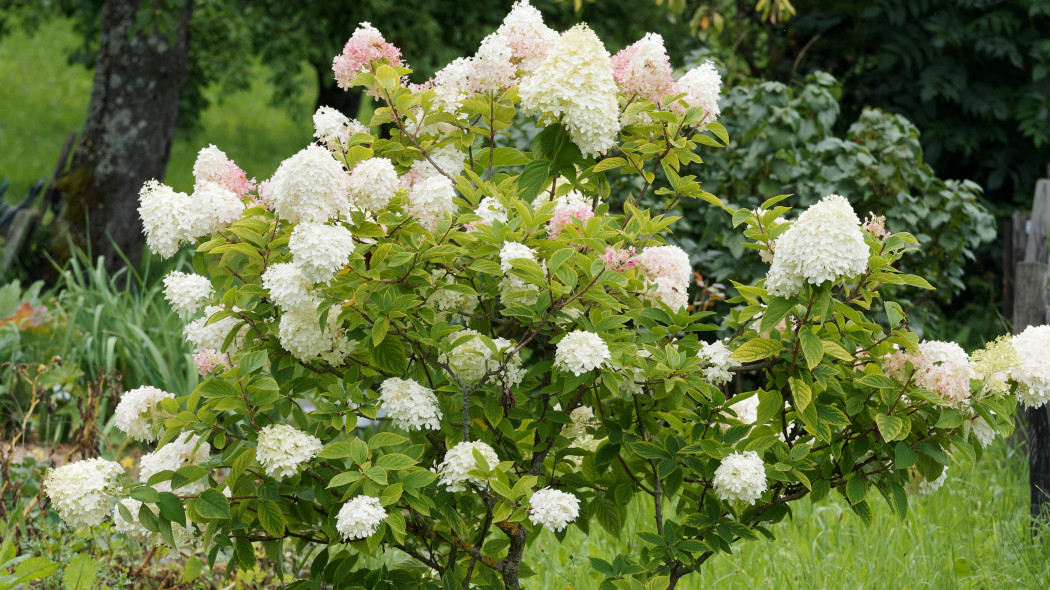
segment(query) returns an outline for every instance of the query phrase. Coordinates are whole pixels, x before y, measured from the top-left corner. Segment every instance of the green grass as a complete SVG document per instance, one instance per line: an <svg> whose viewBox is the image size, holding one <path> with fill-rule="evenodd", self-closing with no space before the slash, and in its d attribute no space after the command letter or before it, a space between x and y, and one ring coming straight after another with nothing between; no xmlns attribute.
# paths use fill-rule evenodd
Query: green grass
<svg viewBox="0 0 1050 590"><path fill-rule="evenodd" d="M0 178L11 182L5 201L19 201L37 179L51 177L68 133L82 129L92 86L92 71L67 64L68 49L77 45L78 39L70 21L55 21L44 26L31 37L19 31L0 40L0 132ZM192 167L198 151L212 143L222 149L252 177L263 180L270 176L282 160L306 146L312 135L311 113L317 90L304 78L304 91L294 109L295 115L270 105L267 69L255 64L250 87L222 98L214 87L204 93L213 103L201 115L201 128L196 134L180 134L173 145L165 182L180 191L192 191Z"/></svg>
<svg viewBox="0 0 1050 590"><path fill-rule="evenodd" d="M723 590L762 588L795 589L823 588L836 589L884 588L943 589L1029 589L1050 587L1050 530L1045 529L1034 541L1029 534L1027 471L1026 456L999 440L976 466L953 466L945 486L931 495L911 501L907 518L900 521L874 490L869 498L874 508L874 523L868 528L837 496L813 504L807 498L793 504L794 518L774 526L775 541L762 540L737 544L733 555L718 554L707 562L701 574L688 576L679 582L679 589L716 588ZM614 536L593 525L589 537L572 527L562 544L550 532L544 532L526 556L526 562L540 574L529 582L541 588L596 589L602 579L589 568L588 555L611 560L625 543L638 543L637 531L654 531L653 510L639 495L633 503L621 535Z"/></svg>

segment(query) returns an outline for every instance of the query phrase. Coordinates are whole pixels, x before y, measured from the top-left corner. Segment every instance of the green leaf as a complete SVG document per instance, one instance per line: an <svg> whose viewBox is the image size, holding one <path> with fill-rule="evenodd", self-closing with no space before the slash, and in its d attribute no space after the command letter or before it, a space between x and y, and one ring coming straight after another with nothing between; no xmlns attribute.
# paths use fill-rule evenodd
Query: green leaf
<svg viewBox="0 0 1050 590"><path fill-rule="evenodd" d="M812 387L802 379L791 377L789 383L795 402L795 406L798 411L802 411L808 407L812 400Z"/></svg>
<svg viewBox="0 0 1050 590"><path fill-rule="evenodd" d="M408 365L408 359L403 346L399 339L393 337L389 338L385 338L373 349L373 357L377 366L384 371L396 375L403 375L407 371Z"/></svg>
<svg viewBox="0 0 1050 590"><path fill-rule="evenodd" d="M161 492L159 495L159 501L157 504L162 517L174 523L185 526L186 522L186 516L185 509L180 499L174 493L168 492Z"/></svg>
<svg viewBox="0 0 1050 590"><path fill-rule="evenodd" d="M256 563L256 560L251 542L241 536L234 539L234 555L243 567L243 569L253 569Z"/></svg>
<svg viewBox="0 0 1050 590"><path fill-rule="evenodd" d="M897 384L891 379L881 375L875 375L866 375L856 380L857 384L869 387L881 389L897 389Z"/></svg>
<svg viewBox="0 0 1050 590"><path fill-rule="evenodd" d="M907 436L909 429L906 427L904 419L896 415L877 414L876 421L879 431L887 442L896 440L900 440Z"/></svg>
<svg viewBox="0 0 1050 590"><path fill-rule="evenodd" d="M5 588L16 588L23 585L31 581L44 579L56 571L59 567L59 563L54 562L44 557L31 557L19 563L15 568L13 573L9 576L4 576L2 579L5 584Z"/></svg>
<svg viewBox="0 0 1050 590"><path fill-rule="evenodd" d="M794 307L796 302L793 298L789 300L782 297L775 297L769 304L762 318L759 331L762 333L766 333L776 326L785 316L789 314Z"/></svg>
<svg viewBox="0 0 1050 590"><path fill-rule="evenodd" d="M191 500L197 513L206 519L230 519L230 507L227 498L220 492L214 489L207 489L202 492L199 498Z"/></svg>
<svg viewBox="0 0 1050 590"><path fill-rule="evenodd" d="M285 531L286 523L284 516L280 507L276 502L268 500L262 500L259 502L258 513L259 519L263 529L272 536L277 537L283 536Z"/></svg>
<svg viewBox="0 0 1050 590"><path fill-rule="evenodd" d="M756 338L746 342L738 348L732 353L732 357L737 360L743 362L754 362L771 356L779 352L783 347L780 341L767 338Z"/></svg>
<svg viewBox="0 0 1050 590"><path fill-rule="evenodd" d="M96 577L96 568L93 557L87 553L83 553L74 558L65 569L62 580L64 590L89 590L93 587Z"/></svg>
<svg viewBox="0 0 1050 590"><path fill-rule="evenodd" d="M387 486L380 495L380 501L383 506L389 506L395 504L402 495L403 487L402 483L394 483Z"/></svg>
<svg viewBox="0 0 1050 590"><path fill-rule="evenodd" d="M182 580L185 584L191 582L199 578L202 572L202 560L195 556L191 556L187 561L183 571Z"/></svg>
<svg viewBox="0 0 1050 590"><path fill-rule="evenodd" d="M403 470L412 467L416 465L416 461L410 457L403 454L393 453L380 456L374 464L387 470Z"/></svg>
<svg viewBox="0 0 1050 590"><path fill-rule="evenodd" d="M894 467L897 469L906 469L914 466L919 455L904 442L898 442L895 448Z"/></svg>
<svg viewBox="0 0 1050 590"><path fill-rule="evenodd" d="M885 304L885 311L886 311L890 329L896 328L901 322L905 316L902 308L898 303L891 301L887 301Z"/></svg>
<svg viewBox="0 0 1050 590"><path fill-rule="evenodd" d="M809 327L804 327L799 330L800 342L803 354L806 360L808 368L811 370L819 365L824 353L824 348L821 340Z"/></svg>
<svg viewBox="0 0 1050 590"><path fill-rule="evenodd" d="M847 482L846 489L847 498L851 504L856 504L862 501L867 494L868 486L864 479L858 476L855 476Z"/></svg>
<svg viewBox="0 0 1050 590"><path fill-rule="evenodd" d="M368 438L367 445L369 449L375 449L389 446L393 446L403 444L409 442L409 439L399 434L388 432L380 432L374 434Z"/></svg>
<svg viewBox="0 0 1050 590"><path fill-rule="evenodd" d="M350 457L353 449L353 441L349 442L344 441L331 444L324 448L318 454L318 458L327 459L340 459ZM360 440L355 438L354 440Z"/></svg>
<svg viewBox="0 0 1050 590"><path fill-rule="evenodd" d="M385 318L380 318L372 325L371 335L373 346L379 346L385 338L390 326L389 320Z"/></svg>
<svg viewBox="0 0 1050 590"><path fill-rule="evenodd" d="M160 498L159 493L154 488L146 486L139 486L131 490L130 494L131 498L145 503L158 503Z"/></svg>
<svg viewBox="0 0 1050 590"><path fill-rule="evenodd" d="M533 161L526 165L518 179L518 185L519 191L518 198L530 203L545 187L549 177L548 173L550 162L544 159L539 159Z"/></svg>
<svg viewBox="0 0 1050 590"><path fill-rule="evenodd" d="M548 268L551 273L556 273L561 266L576 253L576 248L563 248L556 251L551 256L548 262Z"/></svg>

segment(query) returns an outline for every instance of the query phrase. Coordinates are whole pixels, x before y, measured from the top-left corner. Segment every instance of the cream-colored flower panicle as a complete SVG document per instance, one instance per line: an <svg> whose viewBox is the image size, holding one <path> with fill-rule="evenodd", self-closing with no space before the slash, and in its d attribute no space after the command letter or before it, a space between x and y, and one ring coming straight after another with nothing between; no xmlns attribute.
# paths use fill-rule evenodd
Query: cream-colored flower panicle
<svg viewBox="0 0 1050 590"><path fill-rule="evenodd" d="M305 221L323 223L348 210L349 202L350 179L345 169L326 148L316 145L311 145L281 163L268 184L268 196L277 214L283 219L293 222Z"/></svg>
<svg viewBox="0 0 1050 590"><path fill-rule="evenodd" d="M268 476L279 480L296 474L301 466L313 459L322 450L322 443L319 438L285 424L270 424L262 428L257 439L257 460Z"/></svg>
<svg viewBox="0 0 1050 590"><path fill-rule="evenodd" d="M207 462L211 454L211 445L190 432L184 432L152 453L143 456L140 461L139 477L142 482L148 482L152 476L163 471L176 471L187 465L200 465ZM179 493L190 494L198 494L208 487L207 478L203 478L178 488ZM153 486L160 491L171 491L170 482L166 481Z"/></svg>
<svg viewBox="0 0 1050 590"><path fill-rule="evenodd" d="M599 38L588 26L580 24L564 33L538 68L521 82L519 88L523 112L528 115L539 114L541 123L545 124L560 121L586 158L607 152L613 145L620 129L619 108L616 96L617 92L610 56Z"/></svg>
<svg viewBox="0 0 1050 590"><path fill-rule="evenodd" d="M843 278L850 279L864 272L867 267L869 253L859 219L848 201L840 195L829 195L802 213L797 221L775 241L773 262L766 278L766 287L770 294L788 297L798 294L806 283L819 286L827 281L835 281Z"/></svg>
<svg viewBox="0 0 1050 590"><path fill-rule="evenodd" d="M173 310L180 314L185 315L194 313L213 295L214 291L210 281L207 277L178 271L172 271L163 280L165 297L172 306Z"/></svg>
<svg viewBox="0 0 1050 590"><path fill-rule="evenodd" d="M1011 338L1018 363L1011 372L1011 378L1018 383L1017 395L1020 402L1027 408L1038 408L1050 401L1050 324L1040 326L1029 326L1023 332Z"/></svg>
<svg viewBox="0 0 1050 590"><path fill-rule="evenodd" d="M109 498L116 489L115 478L124 472L123 468L116 462L95 458L71 463L48 471L43 483L44 489L52 505L65 523L73 527L92 526L100 524L110 514L111 506Z"/></svg>

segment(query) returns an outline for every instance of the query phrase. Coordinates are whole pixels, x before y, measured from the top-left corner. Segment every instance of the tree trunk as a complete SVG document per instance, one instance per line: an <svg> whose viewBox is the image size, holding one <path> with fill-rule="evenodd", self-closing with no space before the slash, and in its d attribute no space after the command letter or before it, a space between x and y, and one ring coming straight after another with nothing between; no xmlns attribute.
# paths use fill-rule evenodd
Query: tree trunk
<svg viewBox="0 0 1050 590"><path fill-rule="evenodd" d="M119 251L135 266L140 260L144 238L137 210L139 190L146 180L164 178L177 121L180 98L187 74L189 22L192 10L192 0L185 0L163 31L152 24L134 32L141 0L107 0L104 9L93 86L85 125L68 171L55 184L64 197L64 208L52 234L52 251L64 258L67 234L80 247L90 249L93 256L103 255L111 272L125 265Z"/></svg>

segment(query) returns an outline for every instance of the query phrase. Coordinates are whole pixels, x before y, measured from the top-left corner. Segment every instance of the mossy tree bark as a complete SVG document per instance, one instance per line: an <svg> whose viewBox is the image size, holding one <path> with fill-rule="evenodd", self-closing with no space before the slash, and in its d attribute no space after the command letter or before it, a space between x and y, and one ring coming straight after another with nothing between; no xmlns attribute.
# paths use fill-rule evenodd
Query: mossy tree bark
<svg viewBox="0 0 1050 590"><path fill-rule="evenodd" d="M163 179L178 118L180 98L187 74L188 32L193 0L159 2L155 0L106 0L104 10L93 87L85 125L68 170L55 184L63 194L65 205L53 234L53 251L61 255L65 246L67 233L79 247L90 247L92 254L106 256L106 266L112 271L125 265L118 251L124 253L134 266L140 259L144 238L137 210L139 189L149 178ZM148 8L157 11L169 11L142 27L139 12Z"/></svg>

